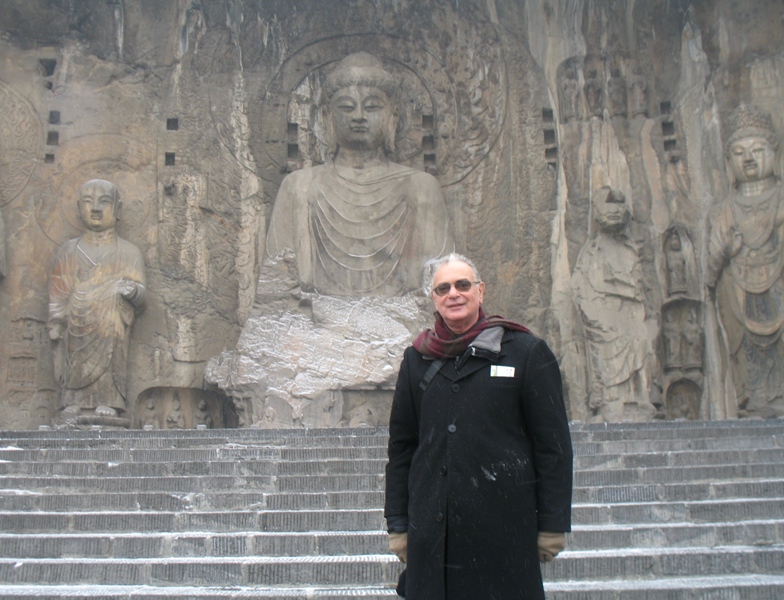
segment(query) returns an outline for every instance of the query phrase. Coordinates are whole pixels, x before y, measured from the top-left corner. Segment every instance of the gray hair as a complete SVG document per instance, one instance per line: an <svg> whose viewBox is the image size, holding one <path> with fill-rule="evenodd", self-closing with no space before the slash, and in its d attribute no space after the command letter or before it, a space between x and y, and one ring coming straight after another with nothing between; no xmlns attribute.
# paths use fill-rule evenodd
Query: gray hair
<svg viewBox="0 0 784 600"><path fill-rule="evenodd" d="M478 270L473 261L467 257L461 254L453 252L445 256L426 260L423 267L423 289L426 295L430 295L432 290L434 277L437 270L442 266L448 263L455 262L461 262L466 264L472 269L475 282L481 282L482 280Z"/></svg>

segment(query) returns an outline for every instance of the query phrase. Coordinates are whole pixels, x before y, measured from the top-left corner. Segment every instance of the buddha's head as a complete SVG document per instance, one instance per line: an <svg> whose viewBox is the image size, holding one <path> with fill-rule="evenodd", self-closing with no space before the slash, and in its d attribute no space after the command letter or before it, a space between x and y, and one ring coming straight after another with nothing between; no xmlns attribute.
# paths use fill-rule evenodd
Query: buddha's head
<svg viewBox="0 0 784 600"><path fill-rule="evenodd" d="M105 231L114 227L119 219L121 210L121 203L119 191L115 185L107 180L94 179L87 182L81 187L78 201L79 213L81 219L87 228L93 231Z"/></svg>
<svg viewBox="0 0 784 600"><path fill-rule="evenodd" d="M775 132L769 115L754 107L741 104L730 116L728 124L728 136L725 143L725 155L731 175L736 183L744 183L763 180L775 175L779 146L778 137Z"/></svg>
<svg viewBox="0 0 784 600"><path fill-rule="evenodd" d="M591 208L594 220L601 230L608 233L624 231L631 219L632 214L625 195L619 190L612 189L608 185L594 191L591 197Z"/></svg>
<svg viewBox="0 0 784 600"><path fill-rule="evenodd" d="M348 55L341 61L327 79L325 87L324 107L330 153L334 154L340 146L358 150L382 147L388 155L394 151L396 130L398 121L397 98L397 82L376 57L364 52Z"/></svg>

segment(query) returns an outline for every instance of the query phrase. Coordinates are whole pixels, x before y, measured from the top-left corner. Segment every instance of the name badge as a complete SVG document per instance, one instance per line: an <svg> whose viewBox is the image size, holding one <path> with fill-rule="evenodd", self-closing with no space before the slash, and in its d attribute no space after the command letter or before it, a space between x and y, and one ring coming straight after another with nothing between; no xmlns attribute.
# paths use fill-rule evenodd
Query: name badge
<svg viewBox="0 0 784 600"><path fill-rule="evenodd" d="M491 377L502 377L513 378L515 375L515 367L504 366L492 365L491 368Z"/></svg>

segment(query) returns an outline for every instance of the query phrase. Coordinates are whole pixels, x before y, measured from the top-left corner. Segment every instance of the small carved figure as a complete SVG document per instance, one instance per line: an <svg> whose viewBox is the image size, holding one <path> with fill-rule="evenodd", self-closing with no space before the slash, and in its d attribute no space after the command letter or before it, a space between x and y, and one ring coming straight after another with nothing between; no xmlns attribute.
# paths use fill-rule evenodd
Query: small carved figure
<svg viewBox="0 0 784 600"><path fill-rule="evenodd" d="M686 258L683 251L682 241L679 232L674 227L667 239L665 252L667 268L667 282L669 295L682 294L687 293L688 289L688 284L686 270Z"/></svg>
<svg viewBox="0 0 784 600"><path fill-rule="evenodd" d="M590 115L595 116L602 117L604 109L604 87L598 78L598 74L596 70L592 70L587 73L586 81L584 87L586 100L588 104Z"/></svg>
<svg viewBox="0 0 784 600"><path fill-rule="evenodd" d="M197 424L199 425L203 425L208 429L212 427L212 418L209 412L209 408L208 404L206 400L202 399L199 403L196 411L194 416Z"/></svg>
<svg viewBox="0 0 784 600"><path fill-rule="evenodd" d="M0 211L0 278L5 277L7 272L6 247L6 241L5 226L1 211Z"/></svg>
<svg viewBox="0 0 784 600"><path fill-rule="evenodd" d="M626 82L620 71L616 69L612 73L607 85L608 91L608 108L610 117L615 117L619 116L626 117L628 113L627 104Z"/></svg>
<svg viewBox="0 0 784 600"><path fill-rule="evenodd" d="M183 429L185 425L184 414L183 416L181 400L179 392L175 391L172 398L172 404L166 419L167 429Z"/></svg>
<svg viewBox="0 0 784 600"><path fill-rule="evenodd" d="M580 88L576 68L574 64L569 64L563 69L560 89L561 93L560 98L561 120L564 124L579 118L580 112L579 108L580 96Z"/></svg>
<svg viewBox="0 0 784 600"><path fill-rule="evenodd" d="M640 67L635 67L631 80L631 94L632 116L636 117L640 115L647 117L649 113L648 102L648 85Z"/></svg>
<svg viewBox="0 0 784 600"><path fill-rule="evenodd" d="M378 59L366 53L357 53L344 58L327 80L324 91L325 104L322 108L332 160L327 164L293 172L284 179L275 202L266 243L266 256L274 257L287 248L294 251L303 288L325 294L352 296L374 295L395 297L419 288L422 261L452 251L453 245L443 195L438 182L432 175L395 163L388 157L394 150L398 118L396 81Z"/></svg>
<svg viewBox="0 0 784 600"><path fill-rule="evenodd" d="M691 308L683 328L683 338L682 361L685 368L702 368L703 360L703 332L697 310L695 308Z"/></svg>
<svg viewBox="0 0 784 600"><path fill-rule="evenodd" d="M158 428L158 419L155 401L154 397L149 397L145 404L145 409L140 421L141 421L142 429L149 430L154 430Z"/></svg>
<svg viewBox="0 0 784 600"><path fill-rule="evenodd" d="M738 405L745 408L745 414L763 417L784 416L784 190L777 174L779 139L773 128L770 116L753 107L741 104L729 119L725 151L727 166L734 188L728 197L711 209L708 219L708 255L707 284L715 301L726 335Z"/></svg>
<svg viewBox="0 0 784 600"><path fill-rule="evenodd" d="M646 310L641 286L642 274L639 258L627 235L631 212L623 192L603 187L593 193L591 200L592 215L598 231L579 253L572 279L572 286L577 307L584 327L590 389L589 406L599 421L647 420L657 412L651 401L648 369L653 353L646 326Z"/></svg>
<svg viewBox="0 0 784 600"><path fill-rule="evenodd" d="M82 186L78 203L80 216L87 229L84 234L63 244L57 253L49 288L49 337L56 342L55 373L62 387L61 400L63 408L77 407L82 416L117 415L125 411L127 355L130 331L137 313L143 309L145 292L144 261L138 248L117 235L115 228L122 206L118 189L112 183L102 180L90 180Z"/></svg>

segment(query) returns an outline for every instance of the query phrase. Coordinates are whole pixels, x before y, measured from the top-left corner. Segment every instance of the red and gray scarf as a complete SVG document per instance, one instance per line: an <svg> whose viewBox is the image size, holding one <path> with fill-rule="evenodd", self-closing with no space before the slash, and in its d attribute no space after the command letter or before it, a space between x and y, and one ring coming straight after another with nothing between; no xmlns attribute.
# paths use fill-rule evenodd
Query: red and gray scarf
<svg viewBox="0 0 784 600"><path fill-rule="evenodd" d="M472 328L462 334L455 334L448 328L441 315L436 311L434 329L427 329L420 333L413 343L415 349L424 355L442 359L460 356L463 352L480 333L489 328L501 326L509 330L531 333L528 328L520 324L497 315L486 317L482 308L480 307L478 321Z"/></svg>

